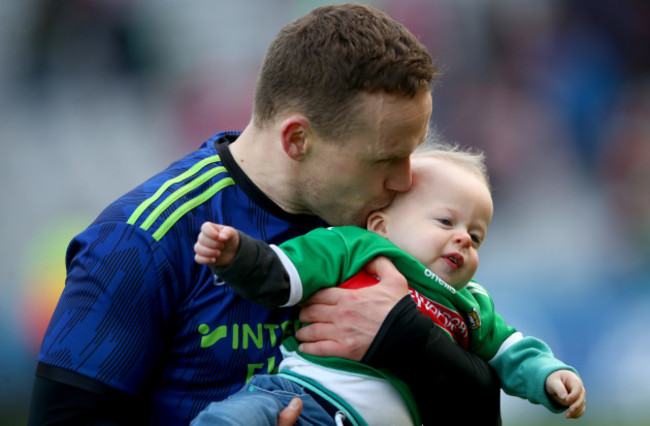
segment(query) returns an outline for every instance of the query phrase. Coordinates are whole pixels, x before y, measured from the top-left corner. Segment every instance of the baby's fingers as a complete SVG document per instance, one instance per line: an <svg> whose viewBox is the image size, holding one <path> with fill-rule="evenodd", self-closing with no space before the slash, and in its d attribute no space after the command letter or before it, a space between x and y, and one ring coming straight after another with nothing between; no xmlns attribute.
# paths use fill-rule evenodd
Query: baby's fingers
<svg viewBox="0 0 650 426"><path fill-rule="evenodd" d="M219 225L218 235L214 239L222 243L226 243L235 238L237 233L237 232L234 228L226 226ZM223 244L222 246L219 248L223 248Z"/></svg>
<svg viewBox="0 0 650 426"><path fill-rule="evenodd" d="M566 414L566 418L569 419L576 419L580 417L584 414L585 410L585 405L583 400L582 404L577 402L571 405L569 409L567 410Z"/></svg>
<svg viewBox="0 0 650 426"><path fill-rule="evenodd" d="M201 226L200 232L208 238L212 238L212 239L216 238L219 234L220 229L218 225L214 223L210 222L204 222Z"/></svg>
<svg viewBox="0 0 650 426"><path fill-rule="evenodd" d="M576 388L571 389L570 393L566 399L566 403L570 404L569 408L566 413L566 418L571 418L576 419L580 417L584 414L585 410L586 400L586 393L584 388L581 386Z"/></svg>
<svg viewBox="0 0 650 426"><path fill-rule="evenodd" d="M566 400L569 394L568 390L566 388L564 383L559 380L552 380L548 381L546 386L549 393L557 402L562 404L567 405Z"/></svg>
<svg viewBox="0 0 650 426"><path fill-rule="evenodd" d="M208 247L198 242L194 245L195 257L195 261L200 264L209 264L215 262L217 257L221 254L220 250L216 249L217 248Z"/></svg>

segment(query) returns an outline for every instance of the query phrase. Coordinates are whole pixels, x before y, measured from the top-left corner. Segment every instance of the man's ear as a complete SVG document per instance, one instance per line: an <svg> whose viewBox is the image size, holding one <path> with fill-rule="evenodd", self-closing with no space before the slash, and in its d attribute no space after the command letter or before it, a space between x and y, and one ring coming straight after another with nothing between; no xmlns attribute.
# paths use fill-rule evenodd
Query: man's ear
<svg viewBox="0 0 650 426"><path fill-rule="evenodd" d="M387 223L385 211L379 210L370 213L367 220L367 228L368 230L385 237L387 237Z"/></svg>
<svg viewBox="0 0 650 426"><path fill-rule="evenodd" d="M298 116L291 116L281 123L281 140L283 149L288 156L294 160L299 161L303 159L307 151L307 138L309 134L309 123L305 118Z"/></svg>

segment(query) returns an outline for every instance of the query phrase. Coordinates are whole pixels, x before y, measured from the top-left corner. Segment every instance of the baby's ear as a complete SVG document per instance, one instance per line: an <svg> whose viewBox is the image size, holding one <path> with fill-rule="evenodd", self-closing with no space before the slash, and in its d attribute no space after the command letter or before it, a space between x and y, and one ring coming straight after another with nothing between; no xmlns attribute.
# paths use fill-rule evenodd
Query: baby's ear
<svg viewBox="0 0 650 426"><path fill-rule="evenodd" d="M379 210L370 213L367 220L367 229L382 236L387 237L387 222L386 215L384 211Z"/></svg>

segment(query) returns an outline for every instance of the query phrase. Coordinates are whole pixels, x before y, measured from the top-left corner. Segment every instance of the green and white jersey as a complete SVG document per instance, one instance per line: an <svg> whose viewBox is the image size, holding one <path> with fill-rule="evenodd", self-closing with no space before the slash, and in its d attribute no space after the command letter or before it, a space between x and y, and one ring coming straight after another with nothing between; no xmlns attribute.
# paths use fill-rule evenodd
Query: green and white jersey
<svg viewBox="0 0 650 426"><path fill-rule="evenodd" d="M487 360L493 359L504 341L515 332L494 309L493 301L485 289L474 281L461 290L454 289L413 257L382 236L358 227L317 228L303 236L289 240L279 245L278 255L289 275L291 294L287 306L303 301L321 288L335 286L353 277L370 261L380 255L390 258L401 273L407 278L413 299L421 310L428 315L459 344Z"/></svg>

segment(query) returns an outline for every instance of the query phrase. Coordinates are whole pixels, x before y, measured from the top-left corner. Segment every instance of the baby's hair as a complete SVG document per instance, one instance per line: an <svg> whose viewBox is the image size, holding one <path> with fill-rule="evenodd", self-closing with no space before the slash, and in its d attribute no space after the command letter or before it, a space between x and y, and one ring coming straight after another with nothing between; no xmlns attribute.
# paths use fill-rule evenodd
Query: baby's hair
<svg viewBox="0 0 650 426"><path fill-rule="evenodd" d="M476 148L468 147L462 147L458 144L444 141L437 132L431 129L426 140L414 152L413 159L420 157L430 157L450 162L463 167L475 173L484 180L490 192L491 188L484 152Z"/></svg>

